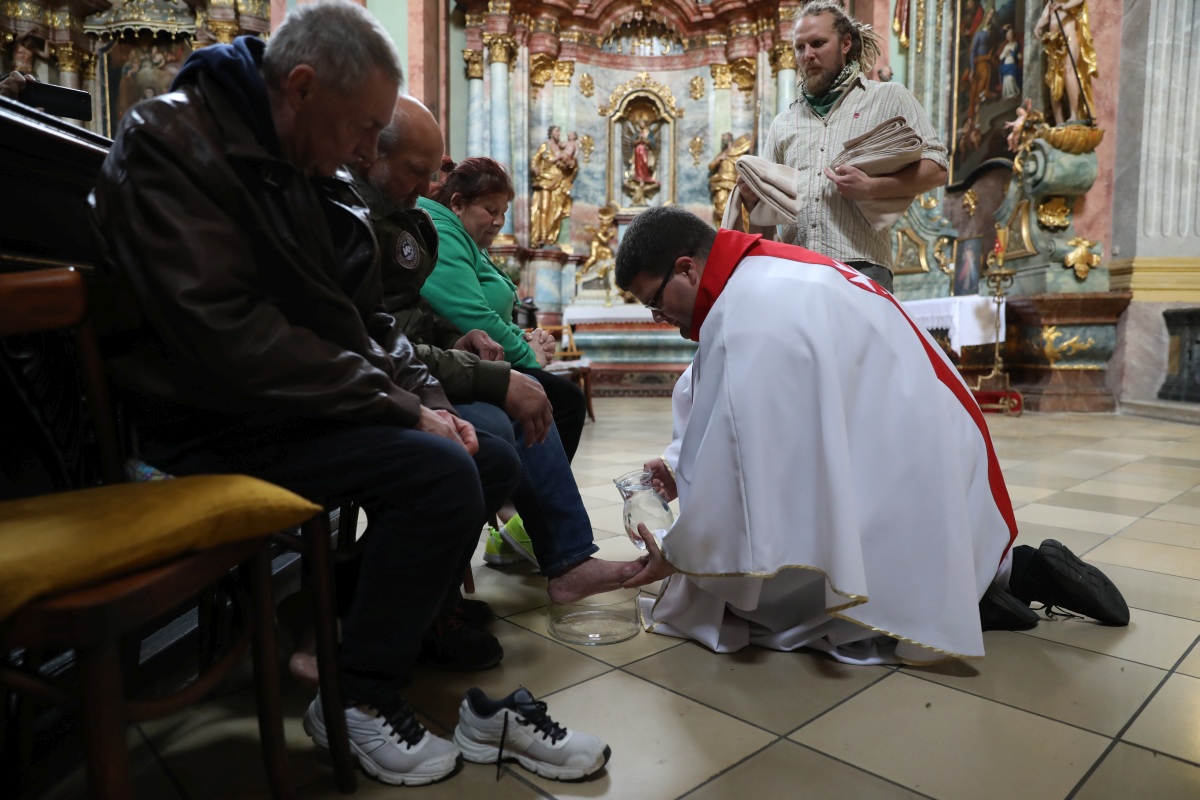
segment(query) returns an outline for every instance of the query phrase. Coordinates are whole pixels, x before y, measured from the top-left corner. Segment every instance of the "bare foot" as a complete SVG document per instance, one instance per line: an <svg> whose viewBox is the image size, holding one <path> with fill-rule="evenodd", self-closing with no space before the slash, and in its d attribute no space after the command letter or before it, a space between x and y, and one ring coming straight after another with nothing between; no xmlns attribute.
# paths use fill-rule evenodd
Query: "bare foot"
<svg viewBox="0 0 1200 800"><path fill-rule="evenodd" d="M594 594L619 589L623 583L641 570L642 566L639 562L625 562L609 561L596 558L589 558L548 580L548 592L551 600L556 603L572 603Z"/></svg>
<svg viewBox="0 0 1200 800"><path fill-rule="evenodd" d="M312 627L308 626L302 634L295 650L289 660L289 670L294 677L304 683L317 687L319 682L316 652L315 634Z"/></svg>

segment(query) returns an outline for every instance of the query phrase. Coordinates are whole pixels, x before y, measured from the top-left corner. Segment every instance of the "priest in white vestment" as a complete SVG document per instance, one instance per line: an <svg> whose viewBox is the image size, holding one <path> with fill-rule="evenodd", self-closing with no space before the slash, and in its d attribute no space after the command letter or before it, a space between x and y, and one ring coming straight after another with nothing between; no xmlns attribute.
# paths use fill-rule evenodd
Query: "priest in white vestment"
<svg viewBox="0 0 1200 800"><path fill-rule="evenodd" d="M888 292L862 274L815 253L734 231L714 231L695 216L676 208L657 208L639 215L626 232L617 255L617 282L700 345L693 363L677 387L674 402L676 440L669 451L682 512L661 538L661 553L651 538L642 573L625 585L643 585L666 577L661 594L642 605L647 627L654 632L691 638L721 653L755 644L776 649L817 648L849 663L923 663L984 654L979 603L991 584L1006 585L1017 524L983 415L953 365Z"/></svg>

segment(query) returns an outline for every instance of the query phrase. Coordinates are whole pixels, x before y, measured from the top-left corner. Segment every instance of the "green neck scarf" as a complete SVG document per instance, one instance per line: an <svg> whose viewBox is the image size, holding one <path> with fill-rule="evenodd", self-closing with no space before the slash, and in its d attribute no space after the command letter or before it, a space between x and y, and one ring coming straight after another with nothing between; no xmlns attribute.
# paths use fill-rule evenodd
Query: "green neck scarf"
<svg viewBox="0 0 1200 800"><path fill-rule="evenodd" d="M828 114L838 99L860 73L859 64L855 61L847 64L827 92L821 96L812 95L802 89L801 92L804 98L818 115L823 118Z"/></svg>

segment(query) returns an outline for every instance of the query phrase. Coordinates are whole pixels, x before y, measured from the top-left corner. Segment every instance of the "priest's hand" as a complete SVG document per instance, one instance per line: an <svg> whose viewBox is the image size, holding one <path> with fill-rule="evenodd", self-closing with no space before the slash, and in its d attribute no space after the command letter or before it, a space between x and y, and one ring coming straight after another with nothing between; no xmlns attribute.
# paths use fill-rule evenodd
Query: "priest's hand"
<svg viewBox="0 0 1200 800"><path fill-rule="evenodd" d="M530 448L533 444L544 442L553 421L553 410L544 390L538 381L513 369L510 374L508 388L503 407L506 413L521 424L525 446Z"/></svg>
<svg viewBox="0 0 1200 800"><path fill-rule="evenodd" d="M644 463L644 469L652 475L651 485L655 491L665 502L672 502L678 495L677 488L674 476L663 459L659 458Z"/></svg>
<svg viewBox="0 0 1200 800"><path fill-rule="evenodd" d="M499 361L504 359L504 348L482 330L476 329L470 331L462 337L454 344L453 349L466 351L475 354L483 361Z"/></svg>
<svg viewBox="0 0 1200 800"><path fill-rule="evenodd" d="M638 532L640 537L646 545L647 555L643 556L636 562L642 565L642 570L621 584L625 588L635 588L653 583L674 574L676 570L665 558L654 535L649 531L644 523L639 523Z"/></svg>

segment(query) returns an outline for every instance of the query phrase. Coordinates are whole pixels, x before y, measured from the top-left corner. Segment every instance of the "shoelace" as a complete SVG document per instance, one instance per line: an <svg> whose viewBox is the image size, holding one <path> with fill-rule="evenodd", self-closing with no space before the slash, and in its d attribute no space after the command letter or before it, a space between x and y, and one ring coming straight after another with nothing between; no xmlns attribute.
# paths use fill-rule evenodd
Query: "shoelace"
<svg viewBox="0 0 1200 800"><path fill-rule="evenodd" d="M1065 618L1074 619L1086 619L1083 615L1076 614L1049 604L1045 604L1033 610L1044 612L1049 619Z"/></svg>
<svg viewBox="0 0 1200 800"><path fill-rule="evenodd" d="M416 717L410 706L405 702L397 700L396 703L378 709L379 713L385 719L396 735L410 747L415 747L425 736L426 730Z"/></svg>
<svg viewBox="0 0 1200 800"><path fill-rule="evenodd" d="M549 738L552 745L567 735L568 730L552 720L547 714L548 704L543 701L534 701L522 705L525 712L524 716L514 711L519 725L532 724L534 728L542 734L543 739ZM500 779L509 718L509 714L504 712L501 737L496 763L497 769L497 781Z"/></svg>

